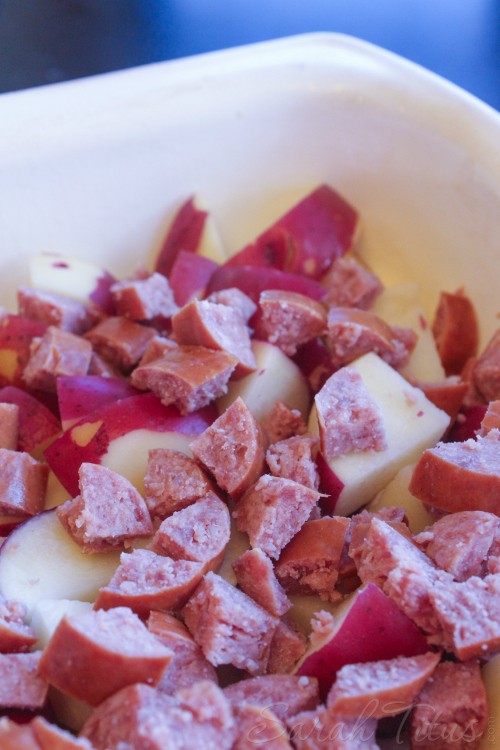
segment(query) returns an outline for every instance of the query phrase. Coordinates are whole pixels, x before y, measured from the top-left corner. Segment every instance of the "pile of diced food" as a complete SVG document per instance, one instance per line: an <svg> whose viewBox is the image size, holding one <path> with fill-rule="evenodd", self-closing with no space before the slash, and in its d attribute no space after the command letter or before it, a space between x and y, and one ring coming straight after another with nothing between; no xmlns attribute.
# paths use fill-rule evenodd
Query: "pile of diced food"
<svg viewBox="0 0 500 750"><path fill-rule="evenodd" d="M500 329L481 353L475 310L464 289L442 292L433 320L427 321L414 283L387 288L356 254L357 212L334 190L322 184L236 255L226 257L209 215L189 199L176 214L151 271L141 264L129 278L119 280L87 261L45 254L30 260L31 285L18 289L18 313L0 312L0 537L0 748L22 750L248 750L371 750L391 740L408 743L413 750L472 750L487 742L500 707Z"/></svg>

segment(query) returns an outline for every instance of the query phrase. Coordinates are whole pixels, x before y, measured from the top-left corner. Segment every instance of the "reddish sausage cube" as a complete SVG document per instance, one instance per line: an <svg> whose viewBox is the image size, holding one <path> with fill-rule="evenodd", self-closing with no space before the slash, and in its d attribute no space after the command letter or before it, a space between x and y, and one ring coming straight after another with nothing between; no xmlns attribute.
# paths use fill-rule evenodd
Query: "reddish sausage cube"
<svg viewBox="0 0 500 750"><path fill-rule="evenodd" d="M325 331L327 322L327 314L325 308L318 302L304 295L294 292L278 290L269 290L261 292L259 306L263 316L260 325L270 343L277 345L287 356L292 356L296 353L298 346L312 339L322 336Z"/></svg>
<svg viewBox="0 0 500 750"><path fill-rule="evenodd" d="M480 357L474 364L472 374L473 385L485 403L496 400L500 398L500 329L494 333Z"/></svg>
<svg viewBox="0 0 500 750"><path fill-rule="evenodd" d="M307 426L299 411L295 409L290 409L284 402L277 400L267 417L263 420L261 425L269 445L279 442L298 435L302 435L307 432Z"/></svg>
<svg viewBox="0 0 500 750"><path fill-rule="evenodd" d="M42 511L44 507L49 470L48 465L37 461L28 454L0 448L0 513L8 515L24 514L32 516Z"/></svg>
<svg viewBox="0 0 500 750"><path fill-rule="evenodd" d="M140 389L153 391L165 405L174 404L184 414L189 413L206 405L211 401L227 393L227 383L238 361L234 356L221 351L216 351L200 346L180 346L165 353L162 358L137 367L132 374L131 381L134 386Z"/></svg>
<svg viewBox="0 0 500 750"><path fill-rule="evenodd" d="M303 629L292 620L290 616L286 615L280 619L280 620L271 643L271 647L267 670L268 674L285 674L290 673L295 665L302 657L306 651L308 641Z"/></svg>
<svg viewBox="0 0 500 750"><path fill-rule="evenodd" d="M144 481L145 495L145 501L151 515L162 520L199 500L212 490L213 486L211 481L206 474L194 461L182 452L169 449L158 448L149 451L147 470Z"/></svg>
<svg viewBox="0 0 500 750"><path fill-rule="evenodd" d="M288 728L295 750L379 750L375 736L377 721L369 717L347 718L341 717L320 707L317 711L300 713L288 722Z"/></svg>
<svg viewBox="0 0 500 750"><path fill-rule="evenodd" d="M432 328L438 352L445 371L447 375L460 375L468 359L476 356L479 336L477 318L473 304L465 295L462 290L454 294L441 293Z"/></svg>
<svg viewBox="0 0 500 750"><path fill-rule="evenodd" d="M257 306L248 295L236 287L232 287L227 289L222 290L211 293L207 298L208 302L225 305L234 308L240 312L246 324L257 310Z"/></svg>
<svg viewBox="0 0 500 750"><path fill-rule="evenodd" d="M192 452L201 465L214 475L219 487L228 492L236 501L263 473L265 461L265 444L262 432L252 413L241 398L239 397L218 419L190 444Z"/></svg>
<svg viewBox="0 0 500 750"><path fill-rule="evenodd" d="M94 553L122 547L126 540L137 537L149 537L153 532L153 525L145 502L132 484L125 478L108 468L97 464L82 463L79 472L80 495L58 507L56 511L60 521L73 538L82 548L84 552Z"/></svg>
<svg viewBox="0 0 500 750"><path fill-rule="evenodd" d="M353 307L368 310L373 304L376 298L384 289L383 285L378 277L367 270L352 258L341 257L334 260L321 282L327 290L325 301L328 306L343 307Z"/></svg>
<svg viewBox="0 0 500 750"><path fill-rule="evenodd" d="M46 703L49 686L48 682L39 671L39 667L42 653L38 651L33 653L19 654L0 654L0 707L5 708L34 709L42 708Z"/></svg>
<svg viewBox="0 0 500 750"><path fill-rule="evenodd" d="M19 419L19 407L17 404L5 403L0 403L0 448L9 450L16 451L18 447Z"/></svg>
<svg viewBox="0 0 500 750"><path fill-rule="evenodd" d="M156 272L145 279L126 280L114 283L110 289L118 315L137 321L144 320L151 320L158 316L169 318L179 310L175 302L172 291L166 277Z"/></svg>
<svg viewBox="0 0 500 750"><path fill-rule="evenodd" d="M212 572L209 572L184 609L183 614L184 621L195 640L202 649L206 658L215 666L222 664L232 664L237 668L246 670L252 674L261 674L265 672L271 643L278 621L255 603L252 599Z"/></svg>
<svg viewBox="0 0 500 750"><path fill-rule="evenodd" d="M72 298L52 292L38 290L27 287L19 287L18 294L19 315L49 326L54 326L64 331L78 335L85 333L101 319L102 315L99 310Z"/></svg>
<svg viewBox="0 0 500 750"><path fill-rule="evenodd" d="M48 722L41 716L37 716L31 723L30 726L39 745L41 750L93 750L93 747L87 739L83 738L78 739L73 735L55 725ZM25 750L23 745L22 750Z"/></svg>
<svg viewBox="0 0 500 750"><path fill-rule="evenodd" d="M92 347L90 343L81 337L50 326L41 339L34 339L30 353L30 358L24 370L23 379L29 388L52 392L56 392L56 381L59 376L75 376L87 374L92 354Z"/></svg>
<svg viewBox="0 0 500 750"><path fill-rule="evenodd" d="M271 706L277 717L283 721L301 712L315 710L320 701L318 683L317 679L313 677L280 674L254 677L228 686L222 691L233 706L248 704L264 708Z"/></svg>
<svg viewBox="0 0 500 750"><path fill-rule="evenodd" d="M262 607L274 616L279 617L283 615L291 608L292 604L276 578L271 560L258 547L245 552L232 563L232 567L239 585L242 590Z"/></svg>
<svg viewBox="0 0 500 750"><path fill-rule="evenodd" d="M24 623L27 612L25 605L22 602L14 600L6 601L0 594L0 653L19 652L27 651L38 641L32 628Z"/></svg>
<svg viewBox="0 0 500 750"><path fill-rule="evenodd" d="M319 442L318 438L304 435L290 438L274 444L269 448L266 454L266 460L271 472L275 476L290 479L312 489L317 490L319 486L319 476L313 456L313 451Z"/></svg>
<svg viewBox="0 0 500 750"><path fill-rule="evenodd" d="M130 609L122 607L107 610L92 611L73 617L63 617L43 653L39 666L39 674L58 689L80 700L95 706L125 686L140 682L155 686L160 680L172 656L172 652L160 643Z"/></svg>
<svg viewBox="0 0 500 750"><path fill-rule="evenodd" d="M309 517L320 496L318 492L291 480L264 475L254 486L250 488L237 505L233 513L239 530L248 532L252 548L259 547L271 558L277 559L281 551L295 535Z"/></svg>
<svg viewBox="0 0 500 750"><path fill-rule="evenodd" d="M159 335L155 335L148 345L139 363L140 366L148 364L153 361L160 359L168 352L178 347L177 342Z"/></svg>
<svg viewBox="0 0 500 750"><path fill-rule="evenodd" d="M156 332L151 328L143 326L124 317L109 317L86 333L85 337L99 355L121 369L128 371L140 360Z"/></svg>

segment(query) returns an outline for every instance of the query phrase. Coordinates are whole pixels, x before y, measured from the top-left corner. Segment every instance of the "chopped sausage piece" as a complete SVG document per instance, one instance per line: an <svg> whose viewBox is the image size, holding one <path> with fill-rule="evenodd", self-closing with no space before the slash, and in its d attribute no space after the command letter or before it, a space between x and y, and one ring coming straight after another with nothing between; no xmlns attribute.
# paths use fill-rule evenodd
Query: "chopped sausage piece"
<svg viewBox="0 0 500 750"><path fill-rule="evenodd" d="M121 369L127 371L137 364L145 352L150 342L155 335L154 330L123 317L109 317L87 332L85 336L97 353Z"/></svg>
<svg viewBox="0 0 500 750"><path fill-rule="evenodd" d="M130 609L122 607L106 610L91 611L72 617L63 617L43 652L39 665L39 674L58 689L80 700L95 706L125 686L141 681L154 686L159 682L172 657L172 652L160 643Z"/></svg>
<svg viewBox="0 0 500 750"><path fill-rule="evenodd" d="M265 460L265 444L263 435L259 425L251 412L239 396L230 407L210 426L189 445L194 455L202 466L213 474L219 487L228 492L235 501L260 477L264 470Z"/></svg>
<svg viewBox="0 0 500 750"><path fill-rule="evenodd" d="M296 353L298 346L312 339L322 336L326 329L327 317L325 307L320 303L304 295L295 292L280 290L267 290L260 293L259 306L262 314L262 318L259 326L269 342L275 344L288 356L292 356Z"/></svg>
<svg viewBox="0 0 500 750"><path fill-rule="evenodd" d="M353 559L349 555L349 548L352 535L356 528L360 524L369 524L374 517L389 522L403 522L407 524L408 522L404 509L395 507L388 507L374 513L364 510L351 517L349 527L347 531L344 546L339 574L339 578L348 578L356 574L356 565Z"/></svg>
<svg viewBox="0 0 500 750"><path fill-rule="evenodd" d="M41 339L34 339L30 351L30 358L23 372L23 379L29 388L52 392L56 392L56 381L59 376L75 376L87 374L92 352L92 345L82 337L61 330L51 325Z"/></svg>
<svg viewBox="0 0 500 750"><path fill-rule="evenodd" d="M8 515L27 515L32 516L42 511L44 507L49 471L48 465L37 461L28 454L0 448L0 513Z"/></svg>
<svg viewBox="0 0 500 750"><path fill-rule="evenodd" d="M204 572L204 567L201 563L183 560L174 560L143 549L137 549L130 553L121 553L121 562L108 585L100 589L94 606L95 610L103 609L108 610L114 607L127 607L141 617L147 616L152 609L177 610L183 607L200 582Z"/></svg>
<svg viewBox="0 0 500 750"><path fill-rule="evenodd" d="M415 541L420 547L436 564L440 568L451 574L456 581L464 581L472 575L476 576L481 575L483 564L487 557L495 536L500 527L500 519L495 515L479 511L464 511L447 515L415 537Z"/></svg>
<svg viewBox="0 0 500 750"><path fill-rule="evenodd" d="M212 572L209 572L183 610L183 617L186 625L208 660L212 665L231 664L240 669L244 669L254 675L264 673L267 665L271 641L279 621L255 603L252 599Z"/></svg>
<svg viewBox="0 0 500 750"><path fill-rule="evenodd" d="M177 342L159 335L155 335L148 345L139 363L139 366L145 365L151 362L161 358L170 351L177 348L178 346Z"/></svg>
<svg viewBox="0 0 500 750"><path fill-rule="evenodd" d="M333 307L329 309L327 336L331 349L333 365L341 367L369 352L373 352L394 368L398 369L406 365L410 355L416 344L417 336L411 329L405 329L390 326L377 316L369 312L352 308Z"/></svg>
<svg viewBox="0 0 500 750"><path fill-rule="evenodd" d="M247 294L235 287L213 292L207 297L207 301L212 303L221 304L236 308L241 314L246 324L257 310L257 306Z"/></svg>
<svg viewBox="0 0 500 750"><path fill-rule="evenodd" d="M269 448L266 454L266 460L271 472L275 476L290 479L315 490L319 488L319 476L313 456L313 450L319 442L318 438L304 435L290 438L274 444Z"/></svg>
<svg viewBox="0 0 500 750"><path fill-rule="evenodd" d="M234 709L238 734L231 750L255 750L255 748L263 747L267 750L292 750L292 746L289 741L286 728L271 710L249 704L245 704Z"/></svg>
<svg viewBox="0 0 500 750"><path fill-rule="evenodd" d="M19 407L17 404L5 403L0 403L0 448L9 450L16 451L18 447L19 419Z"/></svg>
<svg viewBox="0 0 500 750"><path fill-rule="evenodd" d="M304 435L307 431L307 426L299 411L295 409L290 409L284 402L277 400L272 409L261 425L269 445L282 441L295 436Z"/></svg>
<svg viewBox="0 0 500 750"><path fill-rule="evenodd" d="M43 750L36 740L31 726L27 725L20 725L11 720L3 716L0 720L0 747L4 750Z"/></svg>
<svg viewBox="0 0 500 750"><path fill-rule="evenodd" d="M93 747L87 739L83 738L78 739L73 735L55 725L48 722L41 716L37 716L30 724L32 730L41 750L93 750Z"/></svg>
<svg viewBox="0 0 500 750"><path fill-rule="evenodd" d="M346 535L350 522L348 518L338 517L325 517L318 520L307 521L283 550L275 567L276 577L286 591L291 594L302 595L318 594L325 601L335 601L341 598L335 588L339 575L340 564Z"/></svg>
<svg viewBox="0 0 500 750"><path fill-rule="evenodd" d="M473 366L472 375L473 383L479 394L486 403L500 399L500 329L498 329L491 338L482 354Z"/></svg>
<svg viewBox="0 0 500 750"><path fill-rule="evenodd" d="M151 320L158 316L169 318L176 313L179 309L175 302L173 293L166 277L156 272L143 279L126 280L114 283L110 289L112 297L116 307L117 314L135 321Z"/></svg>
<svg viewBox="0 0 500 750"><path fill-rule="evenodd" d="M491 430L495 429L500 430L500 400L496 401L491 401L481 423L481 428L477 435L482 437L486 436Z"/></svg>
<svg viewBox="0 0 500 750"><path fill-rule="evenodd" d="M317 678L281 674L253 677L228 686L223 691L226 697L234 707L246 704L254 705L263 708L270 708L281 721L288 719L303 711L313 711L319 704L319 691Z"/></svg>
<svg viewBox="0 0 500 750"><path fill-rule="evenodd" d="M446 375L460 375L469 357L474 357L477 352L479 334L477 318L473 304L464 293L462 289L454 294L441 292L439 301L432 327L432 331L440 358L444 368Z"/></svg>
<svg viewBox="0 0 500 750"><path fill-rule="evenodd" d="M234 561L232 565L238 584L242 590L262 607L275 617L279 617L285 614L292 606L285 592L276 578L271 560L264 553L261 549L256 548L245 552Z"/></svg>
<svg viewBox="0 0 500 750"><path fill-rule="evenodd" d="M25 652L38 641L32 628L24 623L27 612L25 605L21 601L12 600L6 601L0 594L0 653Z"/></svg>
<svg viewBox="0 0 500 750"><path fill-rule="evenodd" d="M0 708L41 709L46 703L49 686L48 682L43 675L39 673L39 668L42 652L38 651L33 653L11 654L0 654Z"/></svg>
<svg viewBox="0 0 500 750"><path fill-rule="evenodd" d="M213 484L207 475L194 461L182 452L169 449L158 448L149 450L147 470L144 481L145 495L145 502L152 517L163 520L177 511L181 510L198 501L213 489Z"/></svg>
<svg viewBox="0 0 500 750"><path fill-rule="evenodd" d="M293 667L305 653L307 648L307 638L304 630L287 615L280 619L271 643L271 647L267 670L267 674L286 674L292 671Z"/></svg>
<svg viewBox="0 0 500 750"><path fill-rule="evenodd" d="M239 379L253 372L257 367L250 340L249 333L242 316L236 308L195 299L183 307L172 319L173 331L177 342L181 345L194 345L203 346L211 349L224 351L234 356L238 362L232 375L232 379Z"/></svg>
<svg viewBox="0 0 500 750"><path fill-rule="evenodd" d="M84 552L94 553L123 547L125 542L131 538L152 536L153 525L145 502L133 485L125 478L105 466L88 463L82 463L79 472L80 495L58 507L56 511L61 522L71 536L82 548Z"/></svg>
<svg viewBox="0 0 500 750"><path fill-rule="evenodd" d="M195 642L184 625L173 616L164 612L152 611L147 622L148 630L152 633L168 648L173 652L173 656L156 689L173 696L179 689L190 687L202 680L209 680L217 684L217 675L215 669L205 658L201 649Z"/></svg>
<svg viewBox="0 0 500 750"><path fill-rule="evenodd" d="M64 331L78 335L81 335L94 326L102 319L102 313L96 308L67 296L52 292L44 291L22 286L18 288L17 296L20 315L48 326L54 326Z"/></svg>
<svg viewBox="0 0 500 750"><path fill-rule="evenodd" d="M239 530L248 532L252 548L259 547L271 558L277 559L281 551L295 535L307 520L313 507L317 504L320 493L291 480L265 475L247 491L234 510L233 515Z"/></svg>
<svg viewBox="0 0 500 750"><path fill-rule="evenodd" d="M382 451L388 449L382 412L369 392L355 367L344 367L332 375L315 397L322 452L326 459L356 451Z"/></svg>
<svg viewBox="0 0 500 750"><path fill-rule="evenodd" d="M117 378L122 378L122 373L120 369L113 364L93 351L92 352L91 358L88 370L88 375L93 375L102 377Z"/></svg>
<svg viewBox="0 0 500 750"><path fill-rule="evenodd" d="M432 677L425 685L419 697L411 717L411 746L413 750L476 750L488 725L489 714L486 691L482 681L478 661L472 660L462 664L446 661L438 665Z"/></svg>
<svg viewBox="0 0 500 750"><path fill-rule="evenodd" d="M426 450L415 467L409 486L410 493L428 505L445 511L454 512L469 510L479 510L500 515L500 441L494 438L494 433L489 433L486 437L468 440L460 443L438 443L435 448Z"/></svg>
<svg viewBox="0 0 500 750"><path fill-rule="evenodd" d="M234 721L230 707L221 690L211 682L203 681L189 688L181 690L173 698L146 685L138 684L125 688L108 699L95 710L83 727L80 734L89 739L97 750L136 750L192 750L199 748L205 750L231 750L235 736Z"/></svg>
<svg viewBox="0 0 500 750"><path fill-rule="evenodd" d="M383 291L384 287L379 278L367 270L354 259L342 257L334 260L330 268L320 282L327 290L325 301L328 306L355 308L367 310L372 306L377 296Z"/></svg>
<svg viewBox="0 0 500 750"><path fill-rule="evenodd" d="M184 414L189 413L206 405L211 401L227 393L227 383L237 363L237 359L225 352L216 351L199 346L180 346L165 353L162 358L137 367L133 372L131 378L132 385L143 390L152 390L165 405L174 404Z"/></svg>
<svg viewBox="0 0 500 750"><path fill-rule="evenodd" d="M375 735L377 723L374 719L365 717L353 719L344 718L334 714L320 707L317 711L300 713L287 723L291 739L296 750L379 750L375 740Z"/></svg>
<svg viewBox="0 0 500 750"><path fill-rule="evenodd" d="M368 712L371 718L377 719L405 712L412 704L429 678L430 678L441 658L439 653L430 652L426 654L410 657L400 656L394 659L358 664L347 664L337 672L336 680L327 697L327 707L330 712L345 717L363 716Z"/></svg>
<svg viewBox="0 0 500 750"><path fill-rule="evenodd" d="M225 550L230 538L230 518L229 511L225 503L218 496L211 492L194 504L182 510L176 512L162 522L148 548L160 555L166 555L175 560L193 561L202 564L203 574L210 570L217 572L222 562Z"/></svg>
<svg viewBox="0 0 500 750"><path fill-rule="evenodd" d="M423 391L427 399L431 401L434 405L446 412L451 418L450 426L453 424L459 411L469 387L469 384L461 379L457 376L449 376L444 381L438 382L415 382L414 384Z"/></svg>
<svg viewBox="0 0 500 750"><path fill-rule="evenodd" d="M359 523L352 529L350 542L348 552L349 558L355 560L359 558L365 543L366 537L370 530L370 522L366 523ZM387 521L388 525L411 542L414 543L413 537L407 524L400 521Z"/></svg>

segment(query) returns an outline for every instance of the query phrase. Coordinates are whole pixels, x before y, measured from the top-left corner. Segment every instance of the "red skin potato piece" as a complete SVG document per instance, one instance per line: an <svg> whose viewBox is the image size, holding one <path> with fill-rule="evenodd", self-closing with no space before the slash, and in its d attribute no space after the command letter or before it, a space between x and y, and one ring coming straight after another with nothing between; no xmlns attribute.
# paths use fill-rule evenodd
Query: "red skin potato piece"
<svg viewBox="0 0 500 750"><path fill-rule="evenodd" d="M84 376L62 377L57 379L57 393L61 418L62 422L77 421L96 410L116 401L140 394L140 392L126 381L118 378L104 377L88 375ZM0 401L2 396L2 391L0 391Z"/></svg>
<svg viewBox="0 0 500 750"><path fill-rule="evenodd" d="M469 358L476 356L479 336L477 318L473 304L466 296L462 289L454 294L441 292L439 301L432 326L432 330L440 358L447 376L460 374Z"/></svg>
<svg viewBox="0 0 500 750"><path fill-rule="evenodd" d="M172 657L172 652L159 642L130 610L121 607L106 611L92 611L76 617L63 617L43 653L39 665L39 674L57 688L95 707L122 688L137 682L144 682L153 686L159 682Z"/></svg>
<svg viewBox="0 0 500 750"><path fill-rule="evenodd" d="M464 442L470 439L475 439L478 432L481 428L482 421L487 411L487 407L482 405L477 405L463 408L458 414L455 422L448 433L446 438L446 442Z"/></svg>
<svg viewBox="0 0 500 750"><path fill-rule="evenodd" d="M426 450L415 467L409 487L410 493L432 507L451 512L471 510L481 510L500 516L500 443L492 437L487 437L455 444L451 443L444 444L440 443L436 448Z"/></svg>
<svg viewBox="0 0 500 750"><path fill-rule="evenodd" d="M239 585L242 590L262 607L275 617L282 617L292 606L284 590L277 581L271 561L259 548L245 551L231 564Z"/></svg>
<svg viewBox="0 0 500 750"><path fill-rule="evenodd" d="M275 568L275 573L278 580L288 593L300 595L308 595L319 594L322 599L334 601L341 597L335 589L338 578L346 534L350 524L350 519L338 517L333 518L325 517L318 520L306 522L281 553Z"/></svg>
<svg viewBox="0 0 500 750"><path fill-rule="evenodd" d="M22 377L23 371L29 360L31 343L34 338L42 337L47 329L46 325L28 319L22 316L14 315L9 315L0 319L0 386L6 386L13 385L26 391L27 387Z"/></svg>
<svg viewBox="0 0 500 750"><path fill-rule="evenodd" d="M369 663L345 665L337 674L336 680L328 695L327 702L327 709L337 715L354 718L368 714L371 718L378 719L405 712L411 706L425 684L432 675L441 658L441 653L428 653L411 657L399 657L389 660L381 660Z"/></svg>
<svg viewBox="0 0 500 750"><path fill-rule="evenodd" d="M121 563L107 586L100 589L93 610L109 610L115 607L127 607L140 617L147 617L153 609L177 611L185 605L197 587L205 571L205 566L200 563L183 560L173 560L167 557L162 557L148 550L139 549L127 554L122 554Z"/></svg>
<svg viewBox="0 0 500 750"><path fill-rule="evenodd" d="M70 495L74 497L79 493L78 474L82 462L100 464L102 456L107 453L109 444L116 439L135 430L146 429L156 432L177 432L194 437L201 434L217 418L217 409L213 406L207 406L183 417L175 406L164 406L154 394L149 393L131 397L107 404L81 420L66 431L45 450L44 455L49 465ZM88 423L98 424L102 423L92 439L85 445L80 445L77 438L78 428Z"/></svg>
<svg viewBox="0 0 500 750"><path fill-rule="evenodd" d="M192 252L182 250L178 253L169 277L170 286L174 294L176 304L180 307L184 306L194 298L200 298L204 296L213 275L219 267L217 263L210 259Z"/></svg>
<svg viewBox="0 0 500 750"><path fill-rule="evenodd" d="M280 720L284 721L303 711L310 711L316 709L319 703L318 681L314 678L302 677L294 675L279 674L281 675L266 675L243 680L225 687L223 691L226 697L234 708L247 704L263 708L269 707Z"/></svg>
<svg viewBox="0 0 500 750"><path fill-rule="evenodd" d="M201 239L208 213L197 209L194 204L194 196L191 196L181 207L176 214L165 237L155 265L155 270L168 278L178 254L182 250L195 253Z"/></svg>
<svg viewBox="0 0 500 750"><path fill-rule="evenodd" d="M320 481L319 482L319 490L321 494L318 505L324 515L333 515L335 510L336 503L345 485L342 482L335 474L320 451L316 456L316 464Z"/></svg>
<svg viewBox="0 0 500 750"><path fill-rule="evenodd" d="M280 347L285 354L292 357L296 352L298 347L310 340L322 336L326 329L327 319L327 314L323 305L308 297L294 292L279 290L266 290L261 293L259 303L261 315L259 326L259 335L263 333L263 338Z"/></svg>
<svg viewBox="0 0 500 750"><path fill-rule="evenodd" d="M330 376L339 369L333 365L329 350L321 339L312 339L299 347L296 354L292 358L297 365L306 377L313 394L316 394L323 386Z"/></svg>
<svg viewBox="0 0 500 750"><path fill-rule="evenodd" d="M17 450L31 452L36 448L52 438L61 431L61 423L50 410L33 396L13 386L8 386L0 389L0 402L17 405L19 409L19 428Z"/></svg>
<svg viewBox="0 0 500 750"><path fill-rule="evenodd" d="M40 746L36 740L32 728L26 725L21 726L5 717L0 718L0 747L4 750L41 750Z"/></svg>
<svg viewBox="0 0 500 750"><path fill-rule="evenodd" d="M263 473L265 465L265 441L262 430L243 400L239 397L223 414L194 441L190 445L194 457L205 469L213 474L219 487L229 493L234 500L238 500Z"/></svg>
<svg viewBox="0 0 500 750"><path fill-rule="evenodd" d="M17 404L0 402L0 448L11 450L17 450L18 446L19 420L19 407Z"/></svg>
<svg viewBox="0 0 500 750"><path fill-rule="evenodd" d="M410 739L412 750L464 750L477 748L488 725L489 712L486 691L482 681L478 661L472 660L462 664L446 661L438 665L431 680L427 682L419 696L417 704L411 715L411 735Z"/></svg>
<svg viewBox="0 0 500 750"><path fill-rule="evenodd" d="M353 243L358 217L357 212L336 192L326 185L321 185L278 220L268 229L258 237L255 243L245 248L234 256L227 262L227 266L268 266L317 279L325 272L335 258L344 255Z"/></svg>
<svg viewBox="0 0 500 750"><path fill-rule="evenodd" d="M400 656L413 656L426 653L430 648L421 632L373 582L353 594L346 617L339 628L331 616L326 613L319 613L316 620L312 620L313 628L311 643L317 648L324 642L320 650L311 650L305 657L296 670L296 674L316 677L319 683L321 697L325 698L335 679L336 672L347 664L368 662Z"/></svg>
<svg viewBox="0 0 500 750"><path fill-rule="evenodd" d="M0 449L0 512L9 515L23 515L32 516L42 511L44 507L49 470L47 464L41 463L32 458L29 454Z"/></svg>
<svg viewBox="0 0 500 750"><path fill-rule="evenodd" d="M0 654L0 705L5 708L30 709L42 709L46 703L49 686L48 681L39 672L39 668L42 652L38 651L33 653L5 654Z"/></svg>
<svg viewBox="0 0 500 750"><path fill-rule="evenodd" d="M250 337L243 318L237 309L228 306L195 299L188 303L177 313L172 318L173 333L178 344L203 346L212 349L225 351L237 358L238 362L232 375L232 379L241 379L256 369L256 362L251 347Z"/></svg>
<svg viewBox="0 0 500 750"><path fill-rule="evenodd" d="M48 722L42 717L36 717L31 724L31 728L39 745L41 750L93 750L93 747L87 739L83 738L78 739L68 732Z"/></svg>

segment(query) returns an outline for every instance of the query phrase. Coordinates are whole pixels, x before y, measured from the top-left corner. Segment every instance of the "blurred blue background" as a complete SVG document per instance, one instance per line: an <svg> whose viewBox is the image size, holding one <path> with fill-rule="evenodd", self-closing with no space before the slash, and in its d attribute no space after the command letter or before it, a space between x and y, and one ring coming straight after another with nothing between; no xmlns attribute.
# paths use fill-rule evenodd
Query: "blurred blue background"
<svg viewBox="0 0 500 750"><path fill-rule="evenodd" d="M451 80L500 110L500 2L494 0L0 0L0 91L4 92L243 44L312 31L336 31L362 38L406 57Z"/></svg>

